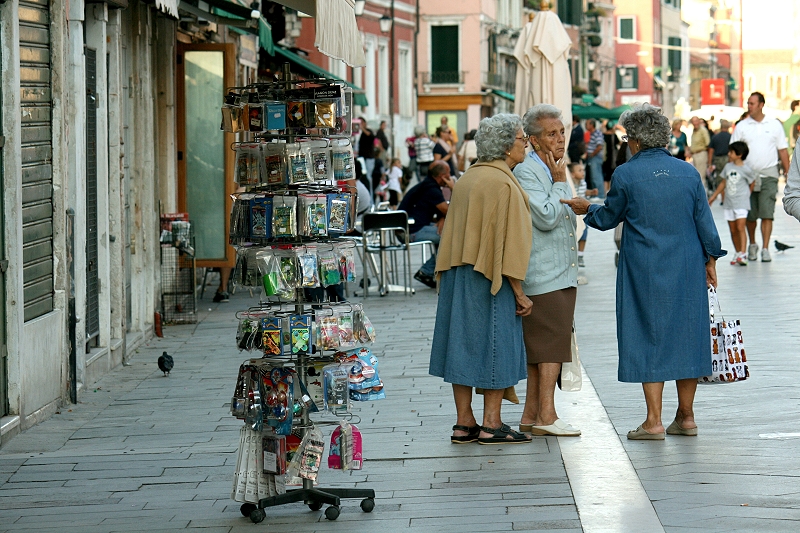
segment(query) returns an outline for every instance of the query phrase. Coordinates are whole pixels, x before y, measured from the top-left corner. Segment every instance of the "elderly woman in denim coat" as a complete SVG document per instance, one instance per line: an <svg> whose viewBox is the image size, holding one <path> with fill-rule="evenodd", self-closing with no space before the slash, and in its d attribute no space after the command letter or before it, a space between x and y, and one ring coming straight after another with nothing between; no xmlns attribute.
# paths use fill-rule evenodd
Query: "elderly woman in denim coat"
<svg viewBox="0 0 800 533"><path fill-rule="evenodd" d="M691 436L697 435L693 406L698 377L711 374L710 332L707 286L717 286L716 259L725 255L707 201L707 196L700 175L692 165L673 157L665 148L670 139L670 124L659 108L645 104L625 112L619 120L627 132L627 138L633 157L615 170L610 191L604 205L591 205L584 199L561 200L579 214L586 213L585 224L600 230L612 229L624 221L616 286L617 331L619 358L618 377L620 381L642 383L647 409L646 421L628 433L628 438L638 440L664 440L665 434ZM665 431L661 417L664 381L676 380L678 403L675 419Z"/></svg>

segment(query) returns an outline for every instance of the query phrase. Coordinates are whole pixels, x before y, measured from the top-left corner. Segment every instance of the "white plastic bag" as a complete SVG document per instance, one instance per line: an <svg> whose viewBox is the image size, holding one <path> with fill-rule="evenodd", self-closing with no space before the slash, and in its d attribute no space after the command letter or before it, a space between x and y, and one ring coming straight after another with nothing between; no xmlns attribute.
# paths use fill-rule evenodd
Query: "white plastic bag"
<svg viewBox="0 0 800 533"><path fill-rule="evenodd" d="M572 361L568 362L562 363L562 367L558 382L559 387L562 391L569 392L573 392L580 391L582 386L582 377L580 360L575 330L573 325L571 340L571 345Z"/></svg>

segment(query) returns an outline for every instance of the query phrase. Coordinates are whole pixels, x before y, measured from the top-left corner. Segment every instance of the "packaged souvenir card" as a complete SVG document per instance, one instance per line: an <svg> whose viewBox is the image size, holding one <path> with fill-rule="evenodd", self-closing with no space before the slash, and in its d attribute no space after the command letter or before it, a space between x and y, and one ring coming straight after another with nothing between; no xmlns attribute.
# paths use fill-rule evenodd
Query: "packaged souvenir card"
<svg viewBox="0 0 800 533"><path fill-rule="evenodd" d="M354 330L356 338L363 344L371 343L375 342L376 334L373 325L362 309L356 309L353 316L354 320Z"/></svg>
<svg viewBox="0 0 800 533"><path fill-rule="evenodd" d="M250 238L251 242L262 242L272 237L272 208L273 200L272 196L266 195L256 195L250 201Z"/></svg>
<svg viewBox="0 0 800 533"><path fill-rule="evenodd" d="M327 182L333 180L333 169L331 161L331 152L326 143L318 141L313 141L303 144L308 153L308 157L311 167L311 180L317 182Z"/></svg>
<svg viewBox="0 0 800 533"><path fill-rule="evenodd" d="M222 107L222 125L221 129L226 132L235 133L242 131L243 126L241 118L242 118L242 107L226 105Z"/></svg>
<svg viewBox="0 0 800 533"><path fill-rule="evenodd" d="M335 428L331 436L328 461L328 467L332 469L353 470L361 470L363 463L363 448L361 432L355 425L351 425L346 421L340 421L340 425Z"/></svg>
<svg viewBox="0 0 800 533"><path fill-rule="evenodd" d="M296 253L292 250L276 250L274 253L278 259L280 267L279 288L278 294L282 297L289 299L294 299L294 290L300 287L300 271Z"/></svg>
<svg viewBox="0 0 800 533"><path fill-rule="evenodd" d="M266 355L282 355L282 331L280 318L276 317L270 317L268 318L262 318L260 322L260 327L262 338L262 349Z"/></svg>
<svg viewBox="0 0 800 533"><path fill-rule="evenodd" d="M307 354L311 352L312 341L311 328L312 321L311 316L305 315L291 315L290 320L291 346L291 354Z"/></svg>
<svg viewBox="0 0 800 533"><path fill-rule="evenodd" d="M338 248L340 255L339 259L340 263L340 270L343 280L350 283L355 282L356 278L355 255L354 246L349 243Z"/></svg>
<svg viewBox="0 0 800 533"><path fill-rule="evenodd" d="M332 193L327 195L328 203L328 233L342 234L347 232L348 228L348 222L350 207L350 194L344 193Z"/></svg>
<svg viewBox="0 0 800 533"><path fill-rule="evenodd" d="M285 144L277 143L270 143L262 145L261 170L261 183L268 185L278 185L286 183L287 177L286 167L284 155L284 150Z"/></svg>
<svg viewBox="0 0 800 533"><path fill-rule="evenodd" d="M274 238L290 238L298 236L297 215L297 197L286 195L273 197L273 217L272 221L273 229L272 234Z"/></svg>
<svg viewBox="0 0 800 533"><path fill-rule="evenodd" d="M333 128L336 126L337 106L335 100L318 100L314 103L315 109L315 126L321 128Z"/></svg>
<svg viewBox="0 0 800 533"><path fill-rule="evenodd" d="M263 472L268 474L283 475L286 471L286 454L287 450L286 443L286 437L283 435L263 435Z"/></svg>
<svg viewBox="0 0 800 533"><path fill-rule="evenodd" d="M323 350L337 350L339 347L339 322L336 316L325 316L319 318L320 328L320 337L319 341L320 345Z"/></svg>
<svg viewBox="0 0 800 533"><path fill-rule="evenodd" d="M286 128L286 106L284 103L269 103L265 104L266 112L266 130L282 130Z"/></svg>
<svg viewBox="0 0 800 533"><path fill-rule="evenodd" d="M315 249L310 249L298 254L298 262L300 266L301 274L301 288L314 288L320 286L317 267L317 257Z"/></svg>
<svg viewBox="0 0 800 533"><path fill-rule="evenodd" d="M318 428L315 427L308 431L299 451L300 458L299 463L299 470L298 474L300 478L307 479L313 481L317 479L324 452L324 442L322 434Z"/></svg>
<svg viewBox="0 0 800 533"><path fill-rule="evenodd" d="M250 237L250 201L254 195L243 193L238 195L232 195L232 206L229 227L229 244L238 245L248 241Z"/></svg>
<svg viewBox="0 0 800 533"><path fill-rule="evenodd" d="M354 333L352 314L348 313L339 313L337 317L339 337L339 345L343 348L351 348L356 346L356 339Z"/></svg>
<svg viewBox="0 0 800 533"><path fill-rule="evenodd" d="M347 413L349 409L349 401L348 368L345 364L335 363L334 364L326 365L323 369L324 408L332 414L337 415L341 415Z"/></svg>
<svg viewBox="0 0 800 533"><path fill-rule="evenodd" d="M341 283L342 280L339 268L339 262L333 249L319 251L318 256L320 279L320 283L323 287L327 287Z"/></svg>
<svg viewBox="0 0 800 533"><path fill-rule="evenodd" d="M287 128L300 128L313 127L315 123L314 117L309 117L308 108L308 102L304 101L289 101L287 104ZM310 125L309 124L309 118L311 118Z"/></svg>
<svg viewBox="0 0 800 533"><path fill-rule="evenodd" d="M260 132L264 131L264 108L261 104L253 103L249 103L245 105L245 112L247 117L246 130L253 132Z"/></svg>
<svg viewBox="0 0 800 533"><path fill-rule="evenodd" d="M235 180L237 184L244 187L249 186L258 185L260 180L259 171L259 149L258 145L240 145L237 149L236 154L237 154L235 174Z"/></svg>
<svg viewBox="0 0 800 533"><path fill-rule="evenodd" d="M288 180L289 184L295 184L306 183L310 181L310 166L307 151L302 148L300 143L290 143L286 145L286 154L288 163L287 167L288 173Z"/></svg>
<svg viewBox="0 0 800 533"><path fill-rule="evenodd" d="M245 350L249 351L253 350L256 344L256 340L259 330L258 321L249 317L245 317L240 320L237 332L237 345L240 351Z"/></svg>
<svg viewBox="0 0 800 533"><path fill-rule="evenodd" d="M327 236L327 196L320 193L318 194L304 194L299 196L301 216L301 234L310 237L320 237Z"/></svg>
<svg viewBox="0 0 800 533"><path fill-rule="evenodd" d="M334 173L334 179L338 181L353 179L354 175L354 164L352 147L348 144L343 146L336 146L331 149Z"/></svg>

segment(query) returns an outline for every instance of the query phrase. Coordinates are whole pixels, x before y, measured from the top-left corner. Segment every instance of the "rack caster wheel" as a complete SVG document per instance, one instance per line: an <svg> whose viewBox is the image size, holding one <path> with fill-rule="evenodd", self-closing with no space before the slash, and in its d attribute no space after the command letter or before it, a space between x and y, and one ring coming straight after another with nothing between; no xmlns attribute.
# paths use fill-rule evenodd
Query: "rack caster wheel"
<svg viewBox="0 0 800 533"><path fill-rule="evenodd" d="M240 510L241 514L245 517L249 517L252 511L258 508L257 507L256 505L251 503L245 503L241 505Z"/></svg>
<svg viewBox="0 0 800 533"><path fill-rule="evenodd" d="M325 510L325 517L329 520L334 521L339 517L340 513L340 507L332 505Z"/></svg>
<svg viewBox="0 0 800 533"><path fill-rule="evenodd" d="M316 502L316 501L308 504L309 509L313 511L317 511L321 509L323 505L321 502Z"/></svg>
<svg viewBox="0 0 800 533"><path fill-rule="evenodd" d="M368 513L372 512L375 506L375 503L373 498L365 498L365 499L361 501L360 506L363 512Z"/></svg>
<svg viewBox="0 0 800 533"><path fill-rule="evenodd" d="M256 508L251 511L250 516L251 521L256 524L262 522L265 518L265 514L263 510Z"/></svg>

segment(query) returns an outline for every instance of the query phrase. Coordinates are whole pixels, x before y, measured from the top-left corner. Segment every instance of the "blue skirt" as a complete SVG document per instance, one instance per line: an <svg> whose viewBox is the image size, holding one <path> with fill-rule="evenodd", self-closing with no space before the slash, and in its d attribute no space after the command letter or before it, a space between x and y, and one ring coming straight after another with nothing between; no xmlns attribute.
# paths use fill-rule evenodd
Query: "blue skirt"
<svg viewBox="0 0 800 533"><path fill-rule="evenodd" d="M505 279L497 296L491 296L491 282L482 274L475 271L472 265L464 265L442 272L439 288L440 291L430 361L429 374L443 378L448 383L497 390L512 386L527 378L526 355L524 344L521 318L515 314L516 302L510 283Z"/></svg>

